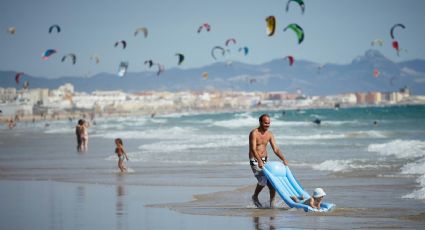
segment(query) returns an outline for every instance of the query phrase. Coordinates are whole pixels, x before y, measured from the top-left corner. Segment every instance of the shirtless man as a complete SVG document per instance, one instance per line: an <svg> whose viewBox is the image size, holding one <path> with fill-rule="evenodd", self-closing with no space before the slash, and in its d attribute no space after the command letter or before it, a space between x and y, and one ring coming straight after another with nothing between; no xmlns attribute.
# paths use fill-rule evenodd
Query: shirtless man
<svg viewBox="0 0 425 230"><path fill-rule="evenodd" d="M258 182L253 195L252 194L252 199L254 203L257 207L262 207L261 203L259 202L258 195L267 184L270 192L270 207L273 208L274 206L274 200L276 192L272 185L268 182L266 177L262 171L263 166L267 161L267 144L270 143L274 153L282 160L285 165L288 165L287 161L281 152L277 145L274 137L272 133L268 130L270 126L270 118L268 114L264 114L259 117L259 127L254 129L250 132L249 139L249 156L251 168Z"/></svg>

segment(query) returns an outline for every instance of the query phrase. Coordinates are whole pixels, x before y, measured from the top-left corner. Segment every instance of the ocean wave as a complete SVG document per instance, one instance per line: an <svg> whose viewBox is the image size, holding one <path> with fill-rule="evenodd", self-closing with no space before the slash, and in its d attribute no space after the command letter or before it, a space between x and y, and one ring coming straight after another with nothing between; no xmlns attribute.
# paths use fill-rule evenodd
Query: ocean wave
<svg viewBox="0 0 425 230"><path fill-rule="evenodd" d="M413 158L425 156L425 141L413 140L402 140L398 139L393 141L381 144L369 144L367 151L371 152L375 152L383 156L390 156L392 155L398 158Z"/></svg>
<svg viewBox="0 0 425 230"><path fill-rule="evenodd" d="M384 168L391 167L387 165L373 164L367 163L371 161L364 159L352 159L350 160L327 160L317 165L312 166L313 169L321 171L342 172L350 172L354 170L361 169L369 169Z"/></svg>
<svg viewBox="0 0 425 230"><path fill-rule="evenodd" d="M75 132L75 129L74 128L66 127L59 127L55 128L49 128L44 131L44 133L49 134L66 134Z"/></svg>
<svg viewBox="0 0 425 230"><path fill-rule="evenodd" d="M192 137L196 137L196 133L197 129L188 127L166 127L162 128L143 130L121 131L112 131L114 132L109 131L101 132L91 135L92 137L96 137L108 139L114 139L118 137L125 139L186 139Z"/></svg>
<svg viewBox="0 0 425 230"><path fill-rule="evenodd" d="M162 141L143 145L139 146L139 149L152 152L170 152L183 151L191 149L203 149L220 148L237 147L246 146L247 144L246 136L232 135L222 136L224 135L197 135L197 138L187 138L180 140Z"/></svg>
<svg viewBox="0 0 425 230"><path fill-rule="evenodd" d="M401 168L401 174L414 175L418 175L416 174L422 175L416 179L416 181L420 186L421 188L412 192L412 193L403 196L403 198L420 199L425 199L425 158L423 158L419 160L418 161L406 164Z"/></svg>

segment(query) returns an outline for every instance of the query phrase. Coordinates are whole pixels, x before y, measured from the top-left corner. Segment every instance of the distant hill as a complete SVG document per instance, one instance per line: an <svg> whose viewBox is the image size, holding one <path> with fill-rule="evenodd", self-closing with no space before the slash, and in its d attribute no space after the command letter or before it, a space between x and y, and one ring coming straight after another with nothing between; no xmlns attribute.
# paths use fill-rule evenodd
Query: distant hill
<svg viewBox="0 0 425 230"><path fill-rule="evenodd" d="M388 59L376 50L367 50L364 55L355 58L351 63L344 65L330 64L321 65L310 61L296 60L293 66L289 66L288 60L282 58L258 65L251 65L238 62L228 63L215 63L201 68L183 69L173 68L167 70L158 77L155 72L129 72L125 77L121 78L114 74L100 73L91 77L65 77L54 79L35 77L23 75L21 81L29 80L31 88L47 88L52 89L66 83L72 83L77 91L91 92L97 90L122 90L126 92L135 92L149 90L179 91L186 90L224 90L247 91L285 91L292 92L299 90L308 95L327 95L360 91L364 92L373 91L394 91L405 86L409 87L413 94L425 95L425 60L414 60L396 63ZM16 72L0 71L0 87L16 87L14 76ZM202 72L208 72L208 81L202 77ZM374 77L373 72L376 68L379 72L379 77Z"/></svg>

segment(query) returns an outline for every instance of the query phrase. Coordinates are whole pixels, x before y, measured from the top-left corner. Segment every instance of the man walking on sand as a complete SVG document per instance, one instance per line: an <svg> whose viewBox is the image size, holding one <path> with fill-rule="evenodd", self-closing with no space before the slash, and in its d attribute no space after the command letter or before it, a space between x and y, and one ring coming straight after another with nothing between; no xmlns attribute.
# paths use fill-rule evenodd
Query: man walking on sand
<svg viewBox="0 0 425 230"><path fill-rule="evenodd" d="M264 114L259 117L259 127L252 130L249 135L249 155L250 165L253 172L258 181L253 195L252 196L252 200L257 207L262 207L261 203L259 202L258 195L267 184L270 194L270 207L273 208L274 206L274 200L276 192L275 190L262 171L264 165L267 161L267 144L270 143L273 151L285 165L288 165L287 161L281 152L277 145L274 137L272 133L268 130L270 126L270 118L268 114Z"/></svg>

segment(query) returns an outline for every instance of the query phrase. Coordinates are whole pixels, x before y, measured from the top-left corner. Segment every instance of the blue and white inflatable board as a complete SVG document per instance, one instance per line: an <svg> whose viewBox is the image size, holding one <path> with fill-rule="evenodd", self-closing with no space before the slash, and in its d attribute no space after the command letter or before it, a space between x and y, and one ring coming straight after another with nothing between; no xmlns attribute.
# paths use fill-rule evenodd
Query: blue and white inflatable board
<svg viewBox="0 0 425 230"><path fill-rule="evenodd" d="M263 172L267 177L269 181L273 186L276 190L285 203L291 208L302 208L306 212L310 211L321 212L326 212L332 209L336 204L322 202L320 210L313 208L308 205L303 204L303 202L311 197L301 186L293 175L288 166L285 166L282 162L270 161L272 162L267 162L263 168ZM294 202L290 197L292 196L301 197L301 194L305 199L299 202L301 203Z"/></svg>

